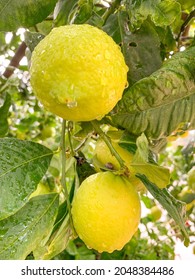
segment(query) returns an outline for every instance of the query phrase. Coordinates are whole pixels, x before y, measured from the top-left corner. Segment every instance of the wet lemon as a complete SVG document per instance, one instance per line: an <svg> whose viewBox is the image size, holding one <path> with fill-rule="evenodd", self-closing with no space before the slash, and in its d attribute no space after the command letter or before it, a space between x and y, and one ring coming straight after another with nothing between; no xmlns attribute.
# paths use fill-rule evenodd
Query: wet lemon
<svg viewBox="0 0 195 280"><path fill-rule="evenodd" d="M109 171L107 172L103 172L92 175L83 181L74 198L72 208L72 215L74 226L79 236L85 243L89 247L95 249L100 252L106 251L111 253L115 250L120 250L131 238L136 231L137 231L140 219L140 211L141 213L140 200L138 194L134 187L127 179L122 176L116 175Z"/></svg>
<svg viewBox="0 0 195 280"><path fill-rule="evenodd" d="M32 55L30 71L32 88L38 99L40 100L47 110L65 119L76 121L87 121L102 117L111 111L121 97L127 81L127 74L128 68L125 63L124 58L118 46L111 37L101 30L95 27L86 24L82 25L74 25L61 26L53 29L35 48Z"/></svg>
<svg viewBox="0 0 195 280"><path fill-rule="evenodd" d="M95 166L97 171L101 171L100 170L98 166L98 163L106 167L111 167L110 169L116 170L120 170L120 165L118 161L115 157L116 156L112 155L108 147L105 142L101 139L98 139L94 152L94 164ZM146 191L146 189L143 183L136 177L135 176L135 171L131 165L133 158L133 154L123 148L118 144L119 140L111 140L113 147L120 156L124 161L126 166L129 168L130 172L130 178L129 178L132 184L136 187L137 191Z"/></svg>
<svg viewBox="0 0 195 280"><path fill-rule="evenodd" d="M94 156L96 156L97 160L102 164L106 166L108 164L106 163L111 163L113 167L114 170L116 170L120 169L120 165L118 161L115 157L116 156L112 155L108 147L105 142L101 139L98 139L94 152ZM114 148L124 161L127 166L131 163L133 158L133 154L124 149L115 141L111 141Z"/></svg>

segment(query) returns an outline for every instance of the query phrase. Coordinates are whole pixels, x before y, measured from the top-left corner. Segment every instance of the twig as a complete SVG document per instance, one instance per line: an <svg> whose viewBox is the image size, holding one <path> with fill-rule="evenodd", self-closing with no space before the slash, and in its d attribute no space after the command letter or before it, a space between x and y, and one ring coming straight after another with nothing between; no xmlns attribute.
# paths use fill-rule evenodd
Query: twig
<svg viewBox="0 0 195 280"><path fill-rule="evenodd" d="M69 195L66 182L66 149L65 140L66 124L66 120L63 120L62 124L61 141L62 159L62 174L61 183L64 190L65 196L66 198L68 211L70 219L70 224L72 229L74 230L72 218L71 211L71 205L69 197Z"/></svg>
<svg viewBox="0 0 195 280"><path fill-rule="evenodd" d="M75 156L75 152L73 146L71 137L72 125L73 125L71 121L68 121L68 126L67 124L68 132L68 138L70 147L71 155L72 156L74 157Z"/></svg>
<svg viewBox="0 0 195 280"><path fill-rule="evenodd" d="M195 10L191 11L190 13L186 18L180 29L180 31L177 38L177 41L181 40L180 39L181 34L185 31L185 29L193 17L195 17Z"/></svg>
<svg viewBox="0 0 195 280"><path fill-rule="evenodd" d="M75 149L75 152L78 152L87 142L90 136L89 135L85 138L84 139Z"/></svg>

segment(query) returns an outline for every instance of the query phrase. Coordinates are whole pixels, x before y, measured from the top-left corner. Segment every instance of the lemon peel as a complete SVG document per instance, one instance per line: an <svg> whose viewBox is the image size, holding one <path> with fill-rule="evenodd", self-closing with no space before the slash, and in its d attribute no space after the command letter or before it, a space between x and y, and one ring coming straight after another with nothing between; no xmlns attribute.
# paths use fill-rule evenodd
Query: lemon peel
<svg viewBox="0 0 195 280"><path fill-rule="evenodd" d="M137 231L140 219L141 208L140 205L140 200L137 192L134 187L125 177L116 175L109 171L107 172L97 173L88 177L86 180L84 180L75 195L72 206L72 213L73 223L78 235L85 243L90 248L92 248L100 252L106 251L110 253L116 250L121 250L126 243L132 238L133 234Z"/></svg>
<svg viewBox="0 0 195 280"><path fill-rule="evenodd" d="M79 25L74 24L54 28L35 48L32 54L30 71L32 88L35 94L47 110L65 119L76 121L89 121L95 119L100 119L106 114L110 112L121 98L127 82L127 74L128 68L125 63L123 55L120 50L119 46L114 42L112 38L103 31L87 24Z"/></svg>
<svg viewBox="0 0 195 280"><path fill-rule="evenodd" d="M104 165L106 166L107 163L111 163L113 165L113 169L115 170L119 170L120 169L120 165L114 155L112 155L108 147L104 141L104 140L100 138L97 141L94 152L94 156L96 156L98 161ZM133 154L124 149L120 146L119 146L118 142L114 141L111 141L113 147L121 157L124 161L127 166L129 166L133 159Z"/></svg>
<svg viewBox="0 0 195 280"><path fill-rule="evenodd" d="M120 170L120 165L118 161L115 157L116 156L112 155L108 147L104 141L101 138L97 140L94 152L94 162L93 162L95 167L98 172L102 170L98 167L98 163L99 163L105 167L109 166L109 165L113 168L109 168L115 170ZM131 166L133 158L134 155L119 145L119 139L114 139L116 140L111 140L113 147L120 156L124 161L125 165L126 165L130 172L130 177L129 179L134 186L135 186L137 191L146 192L146 189L144 185L135 175L136 173L133 167L134 166Z"/></svg>

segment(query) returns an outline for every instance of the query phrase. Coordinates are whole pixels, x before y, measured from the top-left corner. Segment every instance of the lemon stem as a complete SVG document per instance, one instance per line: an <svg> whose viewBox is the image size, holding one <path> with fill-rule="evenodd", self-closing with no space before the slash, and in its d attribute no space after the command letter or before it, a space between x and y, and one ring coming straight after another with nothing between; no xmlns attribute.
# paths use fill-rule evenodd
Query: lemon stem
<svg viewBox="0 0 195 280"><path fill-rule="evenodd" d="M95 120L91 121L91 122L95 130L100 136L104 141L108 147L112 155L115 156L115 157L118 161L121 167L121 168L125 168L124 160L121 157L114 148L111 142L110 137L105 134L100 127L99 122Z"/></svg>
<svg viewBox="0 0 195 280"><path fill-rule="evenodd" d="M71 132L73 127L73 123L70 121L69 121L67 126L68 132L68 138L70 147L71 155L72 156L74 157L75 156L75 152L73 146L71 136Z"/></svg>
<svg viewBox="0 0 195 280"><path fill-rule="evenodd" d="M62 172L61 183L64 190L65 196L67 202L67 206L70 219L70 225L72 229L74 229L73 226L71 211L71 204L69 199L69 195L66 182L66 146L65 142L66 124L66 120L63 120L62 124L61 141L62 160Z"/></svg>

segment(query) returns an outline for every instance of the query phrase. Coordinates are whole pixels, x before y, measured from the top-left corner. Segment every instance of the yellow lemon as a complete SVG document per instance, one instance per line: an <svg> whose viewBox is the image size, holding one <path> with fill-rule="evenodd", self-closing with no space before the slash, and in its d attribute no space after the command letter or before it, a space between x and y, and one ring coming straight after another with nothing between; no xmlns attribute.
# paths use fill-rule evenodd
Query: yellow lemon
<svg viewBox="0 0 195 280"><path fill-rule="evenodd" d="M102 164L106 166L108 164L106 163L111 163L113 167L114 170L116 170L120 169L120 165L118 161L115 157L116 156L112 155L108 147L105 142L101 139L98 139L97 143L96 144L94 152L94 156L96 156L97 160ZM111 141L114 149L115 149L124 161L127 166L129 166L132 161L133 157L133 154L124 149L115 141Z"/></svg>
<svg viewBox="0 0 195 280"><path fill-rule="evenodd" d="M187 175L187 180L189 187L192 191L195 191L195 166L193 166L190 170Z"/></svg>
<svg viewBox="0 0 195 280"><path fill-rule="evenodd" d="M151 214L150 215L153 221L156 221L160 219L162 215L162 213L161 209L157 206L156 205L152 207L151 210Z"/></svg>
<svg viewBox="0 0 195 280"><path fill-rule="evenodd" d="M105 251L110 253L116 250L120 250L131 238L136 231L137 231L140 220L140 215L141 211L140 200L137 192L133 185L123 176L116 175L108 171L104 172L93 174L83 181L76 194L73 200L72 211L73 224L77 233L87 246L101 252Z"/></svg>
<svg viewBox="0 0 195 280"><path fill-rule="evenodd" d="M120 169L120 165L117 159L111 153L108 147L105 142L101 139L98 139L94 152L95 160L94 159L94 164L96 168L96 170L100 171L96 163L96 158L98 162L106 167L111 167L115 170L119 170ZM134 155L119 145L117 140L113 140L112 143L113 147L116 151L121 157L124 161L126 166L129 168L130 172L130 179L132 184L136 187L137 191L146 191L146 189L143 183L136 177L135 176L135 171L131 165L132 160Z"/></svg>
<svg viewBox="0 0 195 280"><path fill-rule="evenodd" d="M98 118L102 118L105 114L109 113L121 98L127 82L127 74L128 68L125 63L123 55L118 46L111 37L101 30L88 24L78 25L74 24L54 28L35 48L32 55L30 71L32 88L38 99L40 100L47 110L65 119L76 121L89 121Z"/></svg>

